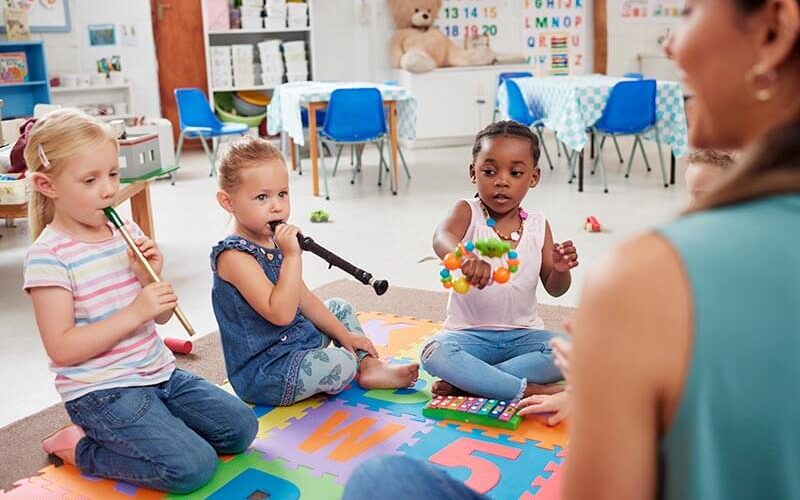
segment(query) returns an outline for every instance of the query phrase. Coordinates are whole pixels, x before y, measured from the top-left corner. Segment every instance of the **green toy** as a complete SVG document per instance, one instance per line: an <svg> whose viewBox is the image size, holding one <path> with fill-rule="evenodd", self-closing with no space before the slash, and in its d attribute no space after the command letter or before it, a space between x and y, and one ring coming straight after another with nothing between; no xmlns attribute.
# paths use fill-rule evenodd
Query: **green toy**
<svg viewBox="0 0 800 500"><path fill-rule="evenodd" d="M326 211L322 210L316 210L310 214L310 221L314 223L320 223L329 222L329 215Z"/></svg>
<svg viewBox="0 0 800 500"><path fill-rule="evenodd" d="M505 429L516 430L522 422L522 417L516 414L518 405L515 401L509 402L477 397L455 396L435 396L423 409L423 415L428 418L460 421Z"/></svg>

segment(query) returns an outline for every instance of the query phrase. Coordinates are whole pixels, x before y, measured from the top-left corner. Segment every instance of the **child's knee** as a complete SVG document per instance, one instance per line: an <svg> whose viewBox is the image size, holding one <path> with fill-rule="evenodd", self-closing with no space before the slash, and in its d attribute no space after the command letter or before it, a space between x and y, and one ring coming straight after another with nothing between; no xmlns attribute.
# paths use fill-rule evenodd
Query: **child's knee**
<svg viewBox="0 0 800 500"><path fill-rule="evenodd" d="M216 470L218 463L218 457L212 446L208 445L204 447L196 447L189 453L176 455L176 460L162 464L163 468L160 472L164 490L174 493L189 493L201 487L210 481Z"/></svg>
<svg viewBox="0 0 800 500"><path fill-rule="evenodd" d="M344 299L337 297L326 299L324 302L325 306L337 317L349 315L354 313L353 307L351 303Z"/></svg>
<svg viewBox="0 0 800 500"><path fill-rule="evenodd" d="M454 349L451 343L444 342L436 338L433 338L423 346L420 355L421 366L430 373L434 374L439 371L438 369L441 364L447 360Z"/></svg>

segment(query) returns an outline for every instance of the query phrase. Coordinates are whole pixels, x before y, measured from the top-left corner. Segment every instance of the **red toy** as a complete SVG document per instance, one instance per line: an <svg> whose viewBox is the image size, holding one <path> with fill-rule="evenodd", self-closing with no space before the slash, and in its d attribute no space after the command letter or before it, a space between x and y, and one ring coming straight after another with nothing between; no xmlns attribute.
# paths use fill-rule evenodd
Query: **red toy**
<svg viewBox="0 0 800 500"><path fill-rule="evenodd" d="M588 216L584 227L586 231L591 232L601 232L601 226L599 222L595 216Z"/></svg>
<svg viewBox="0 0 800 500"><path fill-rule="evenodd" d="M182 354L187 354L191 353L193 346L192 341L174 338L168 338L163 339L165 344L173 353Z"/></svg>

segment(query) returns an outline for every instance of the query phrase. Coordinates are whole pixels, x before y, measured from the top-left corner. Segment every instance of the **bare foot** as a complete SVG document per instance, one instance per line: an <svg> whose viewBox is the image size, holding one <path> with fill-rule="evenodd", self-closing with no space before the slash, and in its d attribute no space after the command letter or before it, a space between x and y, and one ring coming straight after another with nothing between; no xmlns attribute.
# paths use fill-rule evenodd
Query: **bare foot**
<svg viewBox="0 0 800 500"><path fill-rule="evenodd" d="M419 364L399 365L393 365L382 361L371 356L367 356L361 362L359 369L359 375L358 384L364 389L391 389L406 388L415 384L418 378L419 372Z"/></svg>
<svg viewBox="0 0 800 500"><path fill-rule="evenodd" d="M60 430L42 442L42 449L49 455L53 455L59 458L64 462L75 466L75 454L78 442L85 436L84 431L79 427L75 425L71 425Z"/></svg>
<svg viewBox="0 0 800 500"><path fill-rule="evenodd" d="M443 380L439 380L434 383L431 388L431 392L435 395L442 396L451 396L462 395L467 394L458 388L447 382Z"/></svg>
<svg viewBox="0 0 800 500"><path fill-rule="evenodd" d="M526 388L524 392L524 397L528 397L534 395L542 395L540 394L549 395L556 394L565 390L565 385L561 383L544 384L540 384L528 383Z"/></svg>

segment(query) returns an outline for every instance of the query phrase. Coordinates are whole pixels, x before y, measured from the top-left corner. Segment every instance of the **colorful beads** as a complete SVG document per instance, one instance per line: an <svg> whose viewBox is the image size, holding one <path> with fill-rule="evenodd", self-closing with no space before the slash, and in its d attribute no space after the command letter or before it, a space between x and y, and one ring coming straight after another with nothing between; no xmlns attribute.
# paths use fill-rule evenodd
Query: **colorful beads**
<svg viewBox="0 0 800 500"><path fill-rule="evenodd" d="M469 291L470 285L466 278L462 276L458 279L452 284L453 290L460 294L464 294Z"/></svg>
<svg viewBox="0 0 800 500"><path fill-rule="evenodd" d="M492 281L498 284L508 283L512 274L518 271L520 262L517 252L511 248L511 244L501 240L493 238L474 241L468 241L459 245L455 251L447 254L442 262L444 267L440 272L440 278L444 288L451 289L460 294L468 293L471 285L465 276L460 276L454 279L452 272L461 267L461 259L468 254L472 254L476 249L482 257L493 258L506 258L504 265L495 268L492 274Z"/></svg>

